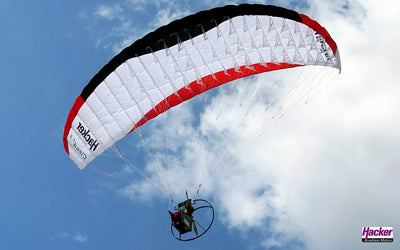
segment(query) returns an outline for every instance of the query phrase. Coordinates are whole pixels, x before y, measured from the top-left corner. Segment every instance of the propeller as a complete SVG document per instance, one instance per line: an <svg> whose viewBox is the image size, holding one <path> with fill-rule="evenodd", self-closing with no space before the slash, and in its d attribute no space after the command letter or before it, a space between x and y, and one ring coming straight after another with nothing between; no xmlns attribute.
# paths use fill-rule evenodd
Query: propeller
<svg viewBox="0 0 400 250"><path fill-rule="evenodd" d="M197 238L198 236L198 232L196 224L197 223L193 218L193 228L196 235Z"/></svg>

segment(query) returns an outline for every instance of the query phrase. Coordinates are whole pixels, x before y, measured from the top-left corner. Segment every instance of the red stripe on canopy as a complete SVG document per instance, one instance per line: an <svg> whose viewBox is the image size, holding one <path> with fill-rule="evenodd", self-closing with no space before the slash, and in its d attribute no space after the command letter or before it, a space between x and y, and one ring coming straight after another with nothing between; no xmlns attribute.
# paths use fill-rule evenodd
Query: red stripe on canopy
<svg viewBox="0 0 400 250"><path fill-rule="evenodd" d="M204 77L199 80L193 82L184 87L168 97L159 103L150 111L137 123L135 125L129 133L133 132L136 129L155 117L171 108L208 90L219 86L225 83L241 78L265 72L288 68L296 67L302 65L294 64L282 63L278 64L270 63L263 64L254 64L250 66L242 66L238 69L231 68L225 71L221 71Z"/></svg>
<svg viewBox="0 0 400 250"><path fill-rule="evenodd" d="M65 125L63 137L63 141L65 150L68 155L69 155L69 151L67 138L72 125L72 123L79 111L84 102L85 102L81 96L78 96L78 97L75 101L72 108L69 113L68 118L67 116L67 121Z"/></svg>

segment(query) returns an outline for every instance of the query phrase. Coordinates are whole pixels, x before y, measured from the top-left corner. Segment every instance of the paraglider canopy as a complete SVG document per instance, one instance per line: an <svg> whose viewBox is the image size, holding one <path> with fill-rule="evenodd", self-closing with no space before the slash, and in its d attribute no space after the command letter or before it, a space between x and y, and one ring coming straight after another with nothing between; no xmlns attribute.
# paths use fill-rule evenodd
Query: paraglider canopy
<svg viewBox="0 0 400 250"><path fill-rule="evenodd" d="M315 21L292 10L269 5L249 4L231 5L200 12L175 21L148 34L123 50L99 71L90 81L76 100L68 116L63 135L65 151L81 170L90 162L123 137L167 110L211 89L240 78L265 72L309 65L336 68L340 70L340 61L337 45L326 30Z"/></svg>
<svg viewBox="0 0 400 250"><path fill-rule="evenodd" d="M159 115L180 104L196 96L237 79L261 73L305 66L317 66L341 69L339 52L336 44L328 32L320 24L306 16L291 10L269 5L251 4L240 4L221 7L197 13L172 22L146 35L123 50L99 71L89 82L75 101L69 114L65 125L63 139L65 151L81 170L98 156L111 147L119 140ZM192 199L186 198L171 215L171 232L176 239L186 241L196 239L208 231L214 221L214 208L208 201L201 199Z"/></svg>

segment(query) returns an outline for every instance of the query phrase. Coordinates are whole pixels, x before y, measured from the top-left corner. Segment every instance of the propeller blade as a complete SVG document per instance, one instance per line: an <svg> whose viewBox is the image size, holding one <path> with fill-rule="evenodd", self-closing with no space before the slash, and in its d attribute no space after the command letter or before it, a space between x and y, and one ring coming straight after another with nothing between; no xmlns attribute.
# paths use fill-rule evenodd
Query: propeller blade
<svg viewBox="0 0 400 250"><path fill-rule="evenodd" d="M196 235L197 236L198 236L198 232L196 224L196 222L197 221L193 220L193 228Z"/></svg>

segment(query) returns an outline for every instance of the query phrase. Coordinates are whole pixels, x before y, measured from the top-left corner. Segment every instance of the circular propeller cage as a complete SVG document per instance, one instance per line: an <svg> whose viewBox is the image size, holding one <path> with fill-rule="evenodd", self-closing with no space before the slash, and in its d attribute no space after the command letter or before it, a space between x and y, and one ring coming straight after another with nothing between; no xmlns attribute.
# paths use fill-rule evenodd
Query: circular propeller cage
<svg viewBox="0 0 400 250"><path fill-rule="evenodd" d="M210 228L213 223L214 219L214 211L213 207L210 202L203 199L197 199L192 201L192 205L194 209L193 215L193 219L192 230L189 232L182 234L173 226L173 223L171 223L171 232L174 237L178 240L183 241L190 241L198 238L204 235Z"/></svg>

